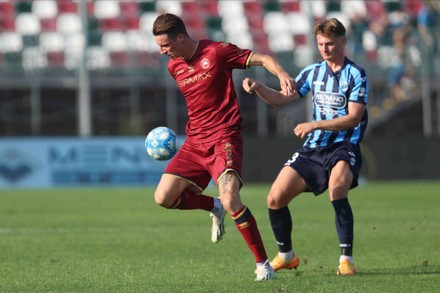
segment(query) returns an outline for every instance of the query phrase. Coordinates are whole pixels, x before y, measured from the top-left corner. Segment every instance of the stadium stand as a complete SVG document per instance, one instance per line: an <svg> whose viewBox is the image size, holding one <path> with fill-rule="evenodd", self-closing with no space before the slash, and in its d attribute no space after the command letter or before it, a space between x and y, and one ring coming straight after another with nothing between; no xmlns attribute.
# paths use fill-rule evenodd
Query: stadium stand
<svg viewBox="0 0 440 293"><path fill-rule="evenodd" d="M390 53L395 51L393 35L396 27L406 27L406 46L411 47L411 52L407 54L413 58L410 71L403 78L411 79L420 65L415 62L419 50L415 33L418 13L423 6L423 0L353 0L349 1L333 0L274 0L270 1L242 0L229 1L225 0L183 1L167 0L49 0L0 0L0 74L13 70L26 72L30 71L60 69L73 73L84 56L88 70L102 73L119 71L123 74L132 69L137 69L139 73L146 74L163 69L164 64L159 56L158 48L151 33L152 24L157 15L164 12L176 13L184 19L193 37L230 41L240 46L275 55L292 73L316 59L311 30L313 22L325 17L337 17L347 26L349 37L348 55L353 57L368 70L378 70L385 74L392 69ZM385 98L371 98L372 115L378 115L380 109L394 106L396 99L385 102ZM381 84L381 88L387 87L386 78L382 77L374 82ZM87 15L81 17L80 5L85 2Z"/></svg>
<svg viewBox="0 0 440 293"><path fill-rule="evenodd" d="M411 17L415 17L422 4L422 0L410 1L377 0L329 1L292 1L283 0L273 1L239 0L235 1L213 0L199 1L129 0L120 1L108 0L88 0L87 5L87 26L85 43L86 47L102 46L104 50L110 50L111 60L110 67L137 65L129 62L123 55L129 55L131 50L148 53L154 51L154 41L149 33L151 21L158 13L167 12L178 14L185 20L194 37L230 41L244 47L248 47L274 54L287 51L304 50L303 46L309 46L310 31L312 22L323 17L338 17L350 29L352 19L359 17L366 18L369 23L380 20L384 12L392 12L402 8L405 13ZM22 52L29 47L37 47L45 52L54 52L54 49L48 50L45 40L50 36L57 39L58 49L68 58L64 58L66 69L74 69L72 61L81 49L84 43L78 35L82 33L82 22L79 13L78 0L42 0L38 1L20 0L2 0L0 4L0 34L15 32L22 36L23 49L11 48L12 52ZM378 38L377 34L367 26L361 33L360 46L370 58L376 58L379 43L373 39ZM55 62L48 62L47 66L61 66L61 56L57 56ZM133 41L137 44L121 47L124 37L128 42ZM118 50L108 43L109 38L119 44ZM67 46L60 47L60 35L66 39ZM2 38L15 38L18 36L10 33ZM11 58L18 61L23 58ZM78 49L71 48L79 45ZM55 57L47 56L50 60Z"/></svg>

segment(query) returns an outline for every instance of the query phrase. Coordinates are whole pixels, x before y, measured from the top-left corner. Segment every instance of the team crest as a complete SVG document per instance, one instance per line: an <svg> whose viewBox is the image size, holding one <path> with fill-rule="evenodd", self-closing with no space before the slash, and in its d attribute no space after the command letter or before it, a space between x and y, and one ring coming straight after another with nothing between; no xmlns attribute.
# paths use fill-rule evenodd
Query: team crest
<svg viewBox="0 0 440 293"><path fill-rule="evenodd" d="M200 62L200 66L204 69L205 69L205 70L209 68L211 64L210 65L210 61L206 58L205 58Z"/></svg>
<svg viewBox="0 0 440 293"><path fill-rule="evenodd" d="M342 81L341 83L340 81L340 86L341 90L345 92L346 91L348 90L348 82L344 81Z"/></svg>

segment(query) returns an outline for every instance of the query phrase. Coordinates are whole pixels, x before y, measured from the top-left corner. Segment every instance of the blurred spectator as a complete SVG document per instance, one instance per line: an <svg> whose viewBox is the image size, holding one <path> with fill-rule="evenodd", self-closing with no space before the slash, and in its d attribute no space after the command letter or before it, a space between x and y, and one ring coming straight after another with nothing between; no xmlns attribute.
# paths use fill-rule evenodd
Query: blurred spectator
<svg viewBox="0 0 440 293"><path fill-rule="evenodd" d="M417 16L417 27L424 44L428 48L432 49L434 52L438 50L438 42L436 42L436 37L438 29L437 29L440 24L439 15L440 5L437 1L431 0L427 0L423 2L423 5L419 12Z"/></svg>
<svg viewBox="0 0 440 293"><path fill-rule="evenodd" d="M348 31L350 32L350 39L348 42L348 49L352 55L360 56L364 56L363 39L364 33L369 27L369 22L367 18L363 15L359 13L353 13L350 23L350 27Z"/></svg>
<svg viewBox="0 0 440 293"><path fill-rule="evenodd" d="M391 97L397 100L402 100L408 98L407 92L411 90L413 84L411 81L414 73L414 67L420 63L413 51L415 49L408 41L409 34L405 30L404 28L396 28L393 32L393 46L390 52L390 66L387 79Z"/></svg>

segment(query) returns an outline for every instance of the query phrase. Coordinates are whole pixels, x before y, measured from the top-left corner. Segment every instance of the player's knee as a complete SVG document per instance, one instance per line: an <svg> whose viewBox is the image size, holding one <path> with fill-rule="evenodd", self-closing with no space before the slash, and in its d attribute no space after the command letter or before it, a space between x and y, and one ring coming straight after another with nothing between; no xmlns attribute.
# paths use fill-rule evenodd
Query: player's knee
<svg viewBox="0 0 440 293"><path fill-rule="evenodd" d="M276 196L271 192L270 192L267 198L267 205L269 209L279 209L283 207L283 202L279 199L281 198Z"/></svg>
<svg viewBox="0 0 440 293"><path fill-rule="evenodd" d="M165 194L160 190L156 190L155 194L154 195L154 199L156 204L162 207L169 209L173 207L174 200L171 200L170 197Z"/></svg>
<svg viewBox="0 0 440 293"><path fill-rule="evenodd" d="M224 208L229 214L233 214L239 211L243 206L239 196L232 194L226 193L224 193L220 196L222 204Z"/></svg>

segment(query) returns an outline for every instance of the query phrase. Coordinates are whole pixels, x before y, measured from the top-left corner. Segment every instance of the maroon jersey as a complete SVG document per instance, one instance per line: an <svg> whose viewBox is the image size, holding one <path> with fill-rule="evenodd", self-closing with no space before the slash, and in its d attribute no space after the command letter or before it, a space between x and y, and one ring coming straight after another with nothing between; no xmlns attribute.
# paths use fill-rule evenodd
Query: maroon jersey
<svg viewBox="0 0 440 293"><path fill-rule="evenodd" d="M207 40L200 40L195 53L190 60L184 60L181 58L171 59L168 64L168 70L175 80L180 90L185 97L188 110L188 121L186 127L186 132L188 136L200 140L210 140L215 138L219 134L228 129L241 127L241 116L237 97L234 88L232 73L232 69L246 69L250 66L248 63L253 51L246 49L241 49L232 44Z"/></svg>

